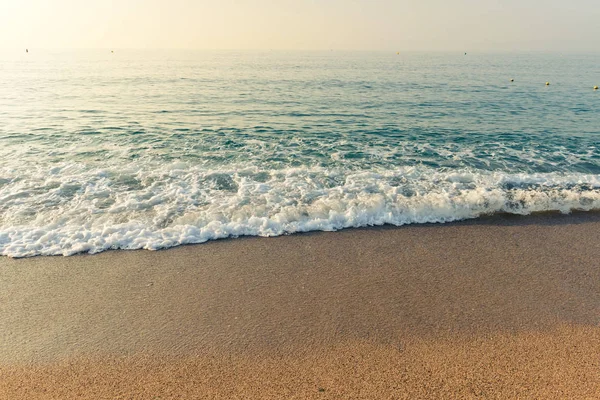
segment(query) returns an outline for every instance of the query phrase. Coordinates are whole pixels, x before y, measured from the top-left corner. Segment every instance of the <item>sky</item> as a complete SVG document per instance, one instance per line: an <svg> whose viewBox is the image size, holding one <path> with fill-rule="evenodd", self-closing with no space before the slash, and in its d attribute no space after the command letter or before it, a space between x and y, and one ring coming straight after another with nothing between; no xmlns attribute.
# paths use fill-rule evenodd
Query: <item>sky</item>
<svg viewBox="0 0 600 400"><path fill-rule="evenodd" d="M0 0L0 48L17 48L76 49L80 48L209 49L353 50L416 51L598 51L600 47L600 1L592 0L210 0Z"/></svg>

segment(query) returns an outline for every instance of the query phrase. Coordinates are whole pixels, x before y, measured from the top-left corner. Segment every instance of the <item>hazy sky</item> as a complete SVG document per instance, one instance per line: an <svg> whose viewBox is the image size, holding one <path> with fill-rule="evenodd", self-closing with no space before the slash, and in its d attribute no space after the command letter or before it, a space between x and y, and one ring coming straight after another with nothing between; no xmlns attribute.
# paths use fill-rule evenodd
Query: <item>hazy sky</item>
<svg viewBox="0 0 600 400"><path fill-rule="evenodd" d="M484 50L597 51L600 47L600 0L218 0L0 0L0 48L160 48L235 49L331 49L382 50L442 50L471 51Z"/></svg>

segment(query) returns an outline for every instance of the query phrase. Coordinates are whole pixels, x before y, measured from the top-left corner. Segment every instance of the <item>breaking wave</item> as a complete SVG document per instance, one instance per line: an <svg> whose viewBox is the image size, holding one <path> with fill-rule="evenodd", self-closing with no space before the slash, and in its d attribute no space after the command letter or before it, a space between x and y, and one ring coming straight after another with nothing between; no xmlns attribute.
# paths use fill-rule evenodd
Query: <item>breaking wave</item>
<svg viewBox="0 0 600 400"><path fill-rule="evenodd" d="M271 170L254 167L208 168L177 162L166 166L132 164L111 169L95 169L83 164L61 164L49 170L41 169L27 173L16 169L3 169L0 184L0 254L13 257L44 255L70 255L83 252L96 253L109 249L160 249L222 238L242 236L274 236L298 232L323 231L388 224L439 223L461 220L497 213L526 214L549 211L568 213L575 210L600 210L600 176L595 174L567 173L526 173L520 174L475 170L448 170L418 166L361 170L336 169L319 167L290 168Z"/></svg>

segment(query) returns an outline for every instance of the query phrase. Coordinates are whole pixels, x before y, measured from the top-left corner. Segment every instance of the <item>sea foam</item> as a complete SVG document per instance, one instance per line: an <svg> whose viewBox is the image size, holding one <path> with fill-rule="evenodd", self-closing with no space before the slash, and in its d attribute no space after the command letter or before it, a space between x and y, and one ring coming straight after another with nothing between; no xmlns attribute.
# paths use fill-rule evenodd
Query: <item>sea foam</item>
<svg viewBox="0 0 600 400"><path fill-rule="evenodd" d="M54 167L50 172L41 170L24 176L15 175L18 171L2 170L4 181L0 187L0 254L13 257L44 255L70 255L83 252L96 253L109 249L159 249L222 238L242 236L270 236L309 231L333 231L345 228L388 224L441 223L472 218L495 213L529 214L534 212L555 211L566 213L576 210L600 210L600 179L598 175L555 173L521 174L464 170L445 171L424 166L361 170L333 169L320 167L267 170L256 167L208 168L176 162L161 167L137 164L111 169L96 169L81 165L67 163Z"/></svg>

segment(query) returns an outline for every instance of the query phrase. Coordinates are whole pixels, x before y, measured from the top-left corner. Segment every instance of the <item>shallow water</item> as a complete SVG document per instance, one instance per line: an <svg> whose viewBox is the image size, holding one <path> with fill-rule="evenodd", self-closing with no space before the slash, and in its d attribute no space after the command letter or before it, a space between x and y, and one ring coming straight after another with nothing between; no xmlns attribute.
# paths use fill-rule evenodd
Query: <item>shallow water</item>
<svg viewBox="0 0 600 400"><path fill-rule="evenodd" d="M12 256L97 252L112 248L162 248L238 235L277 235L286 233L372 225L453 221L498 212L525 214L537 211L600 210L600 92L591 88L600 83L600 54L421 54L318 52L314 53L282 52L93 51L54 52L32 50L29 54L3 53L0 63L0 254Z"/></svg>

